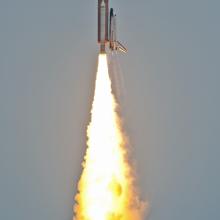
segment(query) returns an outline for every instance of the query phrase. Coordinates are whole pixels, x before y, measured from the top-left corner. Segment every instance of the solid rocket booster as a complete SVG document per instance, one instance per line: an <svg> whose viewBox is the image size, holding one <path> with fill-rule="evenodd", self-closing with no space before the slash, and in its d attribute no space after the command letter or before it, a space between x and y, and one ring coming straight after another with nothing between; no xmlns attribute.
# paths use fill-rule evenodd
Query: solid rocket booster
<svg viewBox="0 0 220 220"><path fill-rule="evenodd" d="M109 1L107 0L98 0L98 41L100 45L100 51L101 53L105 53L105 46L108 41L109 36L108 33L108 19L109 5Z"/></svg>

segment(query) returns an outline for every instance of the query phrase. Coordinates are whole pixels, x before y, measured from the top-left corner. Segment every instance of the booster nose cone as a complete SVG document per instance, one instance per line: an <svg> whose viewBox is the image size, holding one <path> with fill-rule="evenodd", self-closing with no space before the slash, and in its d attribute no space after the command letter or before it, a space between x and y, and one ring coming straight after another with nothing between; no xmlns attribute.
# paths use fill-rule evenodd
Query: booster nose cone
<svg viewBox="0 0 220 220"><path fill-rule="evenodd" d="M105 4L104 0L102 0L101 5L102 8L103 6L104 8Z"/></svg>

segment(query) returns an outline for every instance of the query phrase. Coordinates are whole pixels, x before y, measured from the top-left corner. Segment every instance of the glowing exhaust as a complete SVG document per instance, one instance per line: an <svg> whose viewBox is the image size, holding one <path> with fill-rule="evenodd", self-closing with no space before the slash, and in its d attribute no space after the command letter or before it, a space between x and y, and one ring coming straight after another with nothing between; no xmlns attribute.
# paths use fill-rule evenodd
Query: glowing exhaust
<svg viewBox="0 0 220 220"><path fill-rule="evenodd" d="M127 158L127 147L126 138L122 131L120 120L116 110L117 109L117 105L111 89L111 82L109 77L106 54L100 54L97 73L94 97L91 114L91 121L88 127L87 132L88 139L87 144L88 148L83 163L83 171L78 186L78 193L75 198L76 202L74 209L75 214L74 219L79 220L141 220L143 215L145 204L140 201L134 185L135 179L132 168Z"/></svg>

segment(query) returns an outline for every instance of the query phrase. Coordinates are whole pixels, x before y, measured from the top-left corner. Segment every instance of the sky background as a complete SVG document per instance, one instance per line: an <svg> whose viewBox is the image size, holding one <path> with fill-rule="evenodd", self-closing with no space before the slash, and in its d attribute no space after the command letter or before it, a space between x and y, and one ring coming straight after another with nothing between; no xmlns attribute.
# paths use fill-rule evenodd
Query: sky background
<svg viewBox="0 0 220 220"><path fill-rule="evenodd" d="M128 47L129 53L119 57L124 77L126 90L124 118L131 141L138 175L141 195L150 202L150 220L195 220L220 219L220 86L220 26L220 1L216 0L117 0L110 0L118 15L118 37ZM85 150L85 131L88 123L94 85L94 78L96 70L98 49L97 42L97 1L67 0L0 0L0 220L72 220L73 197L76 192L76 185L81 172L81 164Z"/></svg>

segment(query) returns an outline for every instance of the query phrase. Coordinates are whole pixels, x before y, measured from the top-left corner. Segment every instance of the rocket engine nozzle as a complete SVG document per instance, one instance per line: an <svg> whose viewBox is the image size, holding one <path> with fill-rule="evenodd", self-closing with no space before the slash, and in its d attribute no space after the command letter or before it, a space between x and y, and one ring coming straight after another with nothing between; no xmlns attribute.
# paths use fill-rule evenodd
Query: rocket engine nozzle
<svg viewBox="0 0 220 220"><path fill-rule="evenodd" d="M105 46L106 45L101 43L100 46L100 53L103 53L101 54L106 53Z"/></svg>

